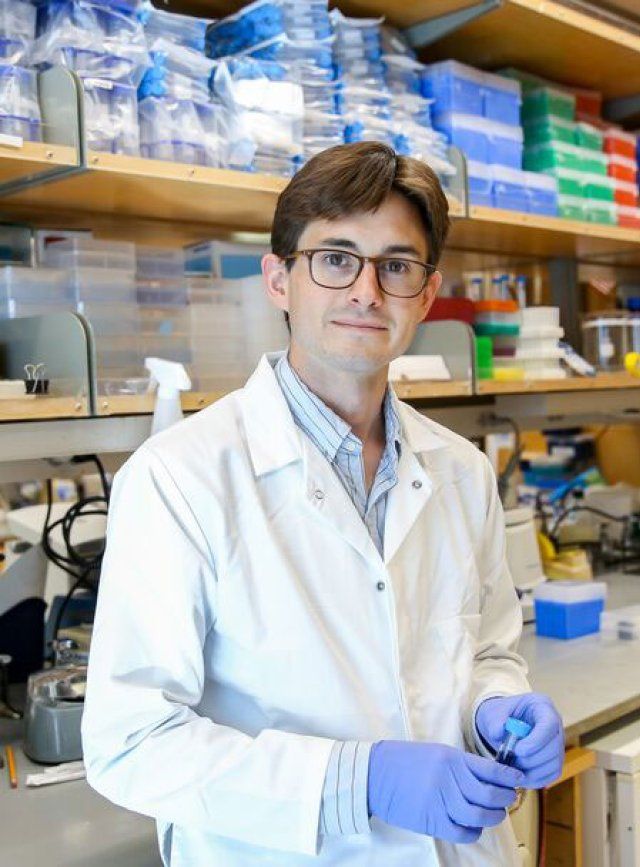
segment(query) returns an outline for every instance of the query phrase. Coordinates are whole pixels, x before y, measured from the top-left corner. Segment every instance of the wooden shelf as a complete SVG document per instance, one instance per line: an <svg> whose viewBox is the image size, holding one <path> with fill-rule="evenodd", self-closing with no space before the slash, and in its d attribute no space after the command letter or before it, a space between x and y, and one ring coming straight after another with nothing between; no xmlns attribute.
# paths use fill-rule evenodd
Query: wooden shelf
<svg viewBox="0 0 640 867"><path fill-rule="evenodd" d="M573 377L565 379L551 380L536 380L509 382L501 382L490 380L483 380L478 383L477 394L482 395L518 394L598 391L603 390L640 389L640 377L635 377L625 372L618 373L601 373L594 377Z"/></svg>
<svg viewBox="0 0 640 867"><path fill-rule="evenodd" d="M518 66L552 80L601 90L607 98L631 95L640 92L640 35L552 0L503 0L499 7L428 48L424 57L430 61L451 57L489 70L507 66ZM477 5L479 0L378 0L341 0L337 5L347 14L362 16L385 16L392 25L407 27ZM235 11L244 4L238 0L169 0L169 9L207 16L216 17ZM636 0L609 0L608 4L621 14L638 13Z"/></svg>
<svg viewBox="0 0 640 867"><path fill-rule="evenodd" d="M37 142L25 142L19 147L11 147L0 143L0 183L6 183L35 175L52 168L74 166L77 162L75 149L70 147L45 144Z"/></svg>
<svg viewBox="0 0 640 867"><path fill-rule="evenodd" d="M73 397L62 397L37 396L12 399L0 399L0 423L20 421L45 421L49 420L87 417L88 409L86 400Z"/></svg>
<svg viewBox="0 0 640 867"><path fill-rule="evenodd" d="M465 250L502 255L531 256L547 258L568 257L604 264L621 264L634 265L640 263L640 230L593 223L579 222L556 217L547 217L485 207L470 207L470 217L454 222L447 244L447 250Z"/></svg>

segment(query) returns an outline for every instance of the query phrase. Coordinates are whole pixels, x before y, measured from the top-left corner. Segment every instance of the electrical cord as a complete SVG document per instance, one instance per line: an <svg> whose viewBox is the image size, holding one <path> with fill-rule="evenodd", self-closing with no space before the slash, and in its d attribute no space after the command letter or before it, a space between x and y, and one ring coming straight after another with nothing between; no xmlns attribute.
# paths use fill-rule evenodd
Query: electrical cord
<svg viewBox="0 0 640 867"><path fill-rule="evenodd" d="M500 500L504 503L507 493L510 479L519 464L523 449L521 439L521 433L520 428L515 419L505 416L499 416L494 413L485 413L481 418L481 424L489 426L498 426L507 425L512 429L515 439L514 449L505 467L498 477L497 482Z"/></svg>
<svg viewBox="0 0 640 867"><path fill-rule="evenodd" d="M105 544L97 553L87 554L80 551L72 542L72 534L75 521L87 515L107 515L110 492L105 471L101 461L97 455L82 455L71 458L73 463L95 462L101 480L103 495L82 498L68 508L66 513L57 521L50 523L53 501L53 491L51 479L47 479L47 511L41 541L43 550L47 558L71 577L74 581L58 609L53 628L53 642L57 639L64 615L73 596L80 589L84 589L96 595ZM59 526L66 554L56 551L52 544L52 533Z"/></svg>
<svg viewBox="0 0 640 867"><path fill-rule="evenodd" d="M572 506L562 511L554 523L553 527L549 534L552 537L556 537L560 524L571 514L579 512L586 512L594 514L605 519L626 524L629 520L629 516L616 516L599 509L589 506Z"/></svg>

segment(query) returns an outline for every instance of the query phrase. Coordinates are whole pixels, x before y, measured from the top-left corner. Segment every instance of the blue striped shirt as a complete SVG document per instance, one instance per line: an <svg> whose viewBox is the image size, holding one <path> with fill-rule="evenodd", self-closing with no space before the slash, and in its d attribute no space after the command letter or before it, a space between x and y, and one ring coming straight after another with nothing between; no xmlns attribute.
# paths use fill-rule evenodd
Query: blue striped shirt
<svg viewBox="0 0 640 867"><path fill-rule="evenodd" d="M401 445L401 428L391 392L388 388L383 403L385 426L385 448L370 491L367 495L363 455L363 443L352 431L350 426L305 385L289 363L285 353L275 365L275 373L296 424L309 438L331 464L352 500L381 556L383 552L385 518L388 492L395 486ZM332 751L325 778L319 831L325 835L365 833L369 830L367 799L368 767L371 743L356 741L337 741Z"/></svg>

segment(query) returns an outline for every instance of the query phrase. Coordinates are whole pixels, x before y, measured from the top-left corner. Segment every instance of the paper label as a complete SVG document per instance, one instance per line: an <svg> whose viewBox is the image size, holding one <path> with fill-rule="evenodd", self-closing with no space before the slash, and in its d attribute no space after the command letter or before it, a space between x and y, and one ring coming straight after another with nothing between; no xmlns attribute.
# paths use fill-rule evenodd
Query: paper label
<svg viewBox="0 0 640 867"><path fill-rule="evenodd" d="M23 138L19 136L14 136L6 134L0 134L0 145L7 147L10 147L18 149L22 148L24 144Z"/></svg>

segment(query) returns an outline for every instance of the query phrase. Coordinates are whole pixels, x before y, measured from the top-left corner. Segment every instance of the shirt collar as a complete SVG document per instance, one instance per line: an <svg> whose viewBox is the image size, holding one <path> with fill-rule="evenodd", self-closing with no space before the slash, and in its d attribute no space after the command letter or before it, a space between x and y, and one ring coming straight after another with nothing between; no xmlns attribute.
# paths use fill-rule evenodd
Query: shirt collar
<svg viewBox="0 0 640 867"><path fill-rule="evenodd" d="M287 352L276 363L275 371L295 421L314 440L329 461L334 462L339 451L350 438L360 443L349 424L326 405L302 380L290 364ZM395 463L400 455L401 443L401 426L391 389L388 385L383 404L385 426L386 450ZM322 437L318 437L318 432L322 432Z"/></svg>

